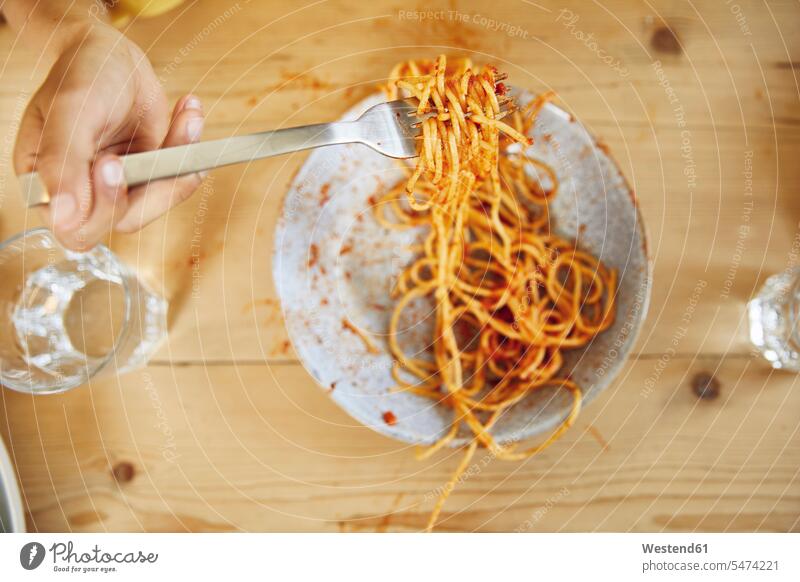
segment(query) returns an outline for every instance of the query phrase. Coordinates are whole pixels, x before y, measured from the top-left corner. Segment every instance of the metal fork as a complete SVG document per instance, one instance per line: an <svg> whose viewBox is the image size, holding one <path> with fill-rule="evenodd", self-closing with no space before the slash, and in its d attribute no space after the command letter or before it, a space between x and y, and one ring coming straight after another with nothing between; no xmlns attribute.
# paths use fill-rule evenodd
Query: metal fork
<svg viewBox="0 0 800 582"><path fill-rule="evenodd" d="M372 106L355 121L319 124L268 131L126 155L121 157L126 184L131 187L166 178L171 178L225 166L307 149L338 144L361 143L386 156L403 159L417 156L417 139L421 134L421 120L436 113L417 116L417 104L411 100L400 99ZM18 176L28 208L47 203L51 199L36 171ZM503 99L500 117L507 114L509 100Z"/></svg>

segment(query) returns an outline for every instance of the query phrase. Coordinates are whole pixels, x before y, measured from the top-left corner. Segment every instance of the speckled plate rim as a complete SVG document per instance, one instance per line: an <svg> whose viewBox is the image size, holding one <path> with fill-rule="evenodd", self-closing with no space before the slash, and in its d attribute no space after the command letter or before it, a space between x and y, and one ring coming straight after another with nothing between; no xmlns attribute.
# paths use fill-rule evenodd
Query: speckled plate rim
<svg viewBox="0 0 800 582"><path fill-rule="evenodd" d="M401 441L413 444L430 444L437 439L420 438L420 433L404 426L392 425L376 420L374 415L367 414L363 408L352 405L351 399L337 391L331 393L326 383L320 378L311 362L314 356L308 351L302 337L295 333L287 315L287 303L282 294L282 265L281 242L286 233L284 219L289 196L305 178L316 158L313 151L296 173L286 194L282 199L278 225L275 232L273 254L273 277L291 342L302 364L317 383L343 410L360 423L382 434ZM578 126L592 142L594 151L601 151L619 177L635 211L634 228L639 239L641 256L644 262L644 282L638 314L631 329L613 362L608 365L604 375L583 398L583 406L590 403L613 382L625 364L640 334L649 309L652 287L652 264L650 256L647 232L635 193L616 159L607 148L601 147L596 137L570 114L552 103L547 103L545 107L548 111ZM563 415L561 419L554 417L526 424L523 429L512 435L505 435L505 441L525 440L554 429L562 421ZM374 93L356 104L342 116L341 120L354 119L369 106L373 104L376 97ZM452 440L451 447L462 446L468 441L465 437ZM523 91L523 95L530 97L530 93Z"/></svg>
<svg viewBox="0 0 800 582"><path fill-rule="evenodd" d="M4 529L0 532L11 533L21 533L26 531L23 501L12 462L2 437L0 440L0 505L0 510L3 514L3 529L10 525L10 529Z"/></svg>

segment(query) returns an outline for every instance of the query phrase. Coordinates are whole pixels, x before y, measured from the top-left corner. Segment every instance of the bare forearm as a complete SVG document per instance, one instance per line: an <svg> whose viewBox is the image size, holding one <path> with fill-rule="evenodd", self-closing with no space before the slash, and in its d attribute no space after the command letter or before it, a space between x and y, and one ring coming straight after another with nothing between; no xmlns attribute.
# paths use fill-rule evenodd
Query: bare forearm
<svg viewBox="0 0 800 582"><path fill-rule="evenodd" d="M5 0L0 4L3 14L11 27L28 46L53 55L59 54L63 49L76 35L85 33L87 29L93 26L104 26L105 9L101 0L41 0L34 2L30 0Z"/></svg>

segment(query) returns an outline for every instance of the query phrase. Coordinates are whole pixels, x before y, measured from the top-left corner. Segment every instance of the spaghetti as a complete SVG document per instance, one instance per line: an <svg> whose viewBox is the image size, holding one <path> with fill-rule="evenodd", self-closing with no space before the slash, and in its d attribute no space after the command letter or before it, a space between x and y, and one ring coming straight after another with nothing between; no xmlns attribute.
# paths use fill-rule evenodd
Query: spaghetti
<svg viewBox="0 0 800 582"><path fill-rule="evenodd" d="M444 55L433 61L407 61L393 68L385 91L392 100L404 94L417 98L422 128L419 159L406 180L385 192L375 205L376 219L389 229L429 226L416 258L400 275L394 292L397 301L391 318L388 340L395 362L392 373L400 388L432 399L452 409L453 421L446 435L418 455L425 459L465 432L471 437L465 456L434 506L427 529L431 531L450 492L466 469L478 446L487 448L497 459L518 460L534 455L554 442L573 424L581 408L582 390L562 372L563 352L584 346L613 323L616 272L550 231L547 204L558 193L558 177L548 165L527 155L525 147L509 148L512 144L530 145L527 136L539 111L553 95L545 94L509 115L504 112L505 88L493 66L474 69L469 59L457 60L449 66ZM532 393L548 388L568 391L573 401L567 416L545 441L528 449L496 441L490 431L505 411ZM410 355L400 345L399 323L405 311L419 300L434 300L435 325L430 349Z"/></svg>
<svg viewBox="0 0 800 582"><path fill-rule="evenodd" d="M364 330L356 325L347 318L342 318L342 327L347 330L355 334L363 343L369 353L374 354L379 354L380 350L375 344L369 334Z"/></svg>

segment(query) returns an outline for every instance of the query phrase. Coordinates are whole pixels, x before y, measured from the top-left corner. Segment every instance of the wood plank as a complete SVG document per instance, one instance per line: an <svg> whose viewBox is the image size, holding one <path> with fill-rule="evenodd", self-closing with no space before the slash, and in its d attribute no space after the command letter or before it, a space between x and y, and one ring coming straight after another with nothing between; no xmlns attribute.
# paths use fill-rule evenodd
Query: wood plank
<svg viewBox="0 0 800 582"><path fill-rule="evenodd" d="M12 451L25 494L30 528L35 531L286 531L352 531L417 530L423 526L436 492L457 464L461 453L449 450L426 462L415 461L411 449L362 427L335 406L298 365L239 365L155 367L60 395L35 398L7 391L0 392L0 431ZM441 530L622 531L800 531L800 444L795 413L800 403L797 375L776 373L757 360L742 357L718 359L676 357L661 364L650 358L632 361L616 384L585 410L575 427L550 449L524 463L497 462L479 452L473 468L447 505ZM689 388L697 372L715 373L722 388L716 400L699 400Z"/></svg>
<svg viewBox="0 0 800 582"><path fill-rule="evenodd" d="M768 11L755 0L738 2L751 34L744 34L727 4L705 4L696 8L674 4L657 7L617 0L602 6L571 2L564 7L580 19L571 27L558 6L539 10L531 4L464 2L454 9L445 1L426 3L425 10L444 11L442 17L418 21L404 14L413 7L388 1L354 5L336 1L299 9L294 3L245 3L211 2L135 24L127 31L148 53L160 78L173 98L193 89L202 95L216 115L215 121L251 127L267 127L296 114L297 121L318 121L317 98L326 109L346 95L370 90L400 58L427 56L440 49L506 63L514 81L532 89L554 88L581 119L594 123L672 124L673 110L650 64L660 59L691 124L771 126L775 123L797 125L798 82L794 70L800 44L788 25L798 17L798 6L789 2L773 3ZM13 100L20 92L33 90L45 71L46 62L34 67L37 55L15 46L6 26L0 32L3 84L0 97ZM628 73L624 76L598 59L597 49L621 61ZM485 19L518 26L519 34L492 30L480 24ZM679 40L675 43L658 41L665 26ZM592 36L592 41L581 40L581 33Z"/></svg>

